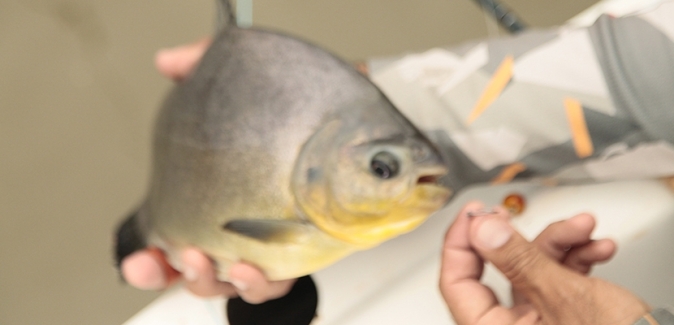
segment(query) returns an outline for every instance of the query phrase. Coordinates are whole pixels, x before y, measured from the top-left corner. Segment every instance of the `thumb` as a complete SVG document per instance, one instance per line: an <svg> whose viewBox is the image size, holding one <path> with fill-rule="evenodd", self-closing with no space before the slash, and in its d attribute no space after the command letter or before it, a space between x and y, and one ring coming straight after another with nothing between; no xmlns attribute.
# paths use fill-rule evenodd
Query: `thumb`
<svg viewBox="0 0 674 325"><path fill-rule="evenodd" d="M470 232L470 240L473 247L484 260L490 262L508 278L513 287L535 303L544 300L546 293L553 289L559 282L560 276L568 277L567 270L548 257L534 245L521 236L507 221L506 212L500 209L492 213L474 217L471 223Z"/></svg>

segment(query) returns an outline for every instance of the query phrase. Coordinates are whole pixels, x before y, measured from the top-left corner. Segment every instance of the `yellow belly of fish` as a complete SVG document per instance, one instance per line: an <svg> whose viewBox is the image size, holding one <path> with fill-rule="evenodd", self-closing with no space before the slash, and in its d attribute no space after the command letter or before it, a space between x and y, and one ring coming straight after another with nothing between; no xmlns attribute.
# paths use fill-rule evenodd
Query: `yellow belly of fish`
<svg viewBox="0 0 674 325"><path fill-rule="evenodd" d="M384 241L414 229L422 223L433 213L442 207L452 192L446 188L433 185L420 185L415 188L412 194L404 198L372 201L364 201L350 204L345 206L333 201L325 201L317 206L325 206L329 208L328 212L319 211L310 207L302 207L315 225L335 238L354 245L362 249L377 245ZM376 211L380 213L371 212Z"/></svg>
<svg viewBox="0 0 674 325"><path fill-rule="evenodd" d="M208 252L218 265L218 277L225 282L229 276L229 270L234 263L241 262L250 263L261 269L269 280L278 280L294 278L312 273L328 266L357 250L357 247L331 237L317 230L315 234L304 240L296 243L265 243L252 239L238 238L232 242L233 246L226 254L219 254L222 250ZM235 252L235 257L230 252Z"/></svg>

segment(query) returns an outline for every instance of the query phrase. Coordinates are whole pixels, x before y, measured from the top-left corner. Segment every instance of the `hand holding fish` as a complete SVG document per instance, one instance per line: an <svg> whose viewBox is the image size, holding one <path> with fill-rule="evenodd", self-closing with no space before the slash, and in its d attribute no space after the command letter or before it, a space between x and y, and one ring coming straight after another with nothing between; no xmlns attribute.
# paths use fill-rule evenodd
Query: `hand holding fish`
<svg viewBox="0 0 674 325"><path fill-rule="evenodd" d="M164 289L178 281L181 276L186 280L185 284L186 288L196 295L205 297L223 295L230 297L239 296L251 303L259 303L285 295L296 280L268 281L260 270L250 265L243 263L235 264L230 271L230 283L217 280L215 269L210 259L199 250L192 248L185 249L181 254L182 262L186 267L186 271L182 275L169 266L163 253L157 249L149 248L134 253L123 260L121 267L122 274L127 282L137 288L147 290L157 290ZM210 39L205 38L194 43L158 52L155 60L156 66L161 74L175 81L179 81L189 74L210 44Z"/></svg>
<svg viewBox="0 0 674 325"><path fill-rule="evenodd" d="M592 265L609 259L615 251L615 245L610 239L591 240L590 235L595 225L594 218L584 213L567 220L550 225L531 243L527 241L509 225L507 212L501 208L486 212L480 203L475 202L467 205L447 232L445 239L440 284L442 294L457 324L631 324L650 311L650 307L627 290L605 281L586 276ZM500 305L490 288L479 282L485 262L493 263L510 281L514 290L514 305L511 309Z"/></svg>
<svg viewBox="0 0 674 325"><path fill-rule="evenodd" d="M192 248L184 250L182 254L183 262L188 271L181 275L169 266L164 255L157 250L151 248L136 252L123 260L121 268L123 276L128 283L140 289L149 290L159 290L167 288L179 280L181 276L185 279L185 287L195 295L206 297L223 295L229 297L239 296L250 303L259 303L286 295L295 280L275 281L268 281L257 268L244 263L234 265L230 272L231 283L217 280L215 270L211 262L201 251Z"/></svg>

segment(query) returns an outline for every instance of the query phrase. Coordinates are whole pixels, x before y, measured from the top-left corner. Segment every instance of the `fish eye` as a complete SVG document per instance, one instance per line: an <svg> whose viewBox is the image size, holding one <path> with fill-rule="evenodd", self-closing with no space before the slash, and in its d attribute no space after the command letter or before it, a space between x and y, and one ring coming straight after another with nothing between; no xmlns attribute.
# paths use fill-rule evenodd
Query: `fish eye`
<svg viewBox="0 0 674 325"><path fill-rule="evenodd" d="M399 163L396 157L392 154L386 151L382 151L374 155L370 163L370 169L373 174L380 178L384 179L388 179L397 176L399 169Z"/></svg>

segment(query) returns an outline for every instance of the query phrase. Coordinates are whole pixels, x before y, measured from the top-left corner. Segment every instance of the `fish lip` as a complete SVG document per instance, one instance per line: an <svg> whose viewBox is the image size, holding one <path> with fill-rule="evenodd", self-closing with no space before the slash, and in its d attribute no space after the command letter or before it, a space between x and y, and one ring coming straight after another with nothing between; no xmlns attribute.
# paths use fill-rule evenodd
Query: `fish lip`
<svg viewBox="0 0 674 325"><path fill-rule="evenodd" d="M422 170L418 174L416 184L421 185L440 185L439 181L443 176L447 175L448 171L447 168L442 167L438 167L432 168L426 168Z"/></svg>

